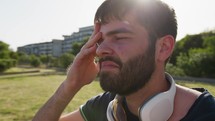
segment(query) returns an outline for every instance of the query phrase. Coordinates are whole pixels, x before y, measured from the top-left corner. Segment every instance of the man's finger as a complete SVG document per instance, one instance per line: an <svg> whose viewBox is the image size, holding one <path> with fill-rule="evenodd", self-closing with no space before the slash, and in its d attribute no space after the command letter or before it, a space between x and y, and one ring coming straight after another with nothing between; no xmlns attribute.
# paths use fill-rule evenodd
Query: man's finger
<svg viewBox="0 0 215 121"><path fill-rule="evenodd" d="M102 33L101 32L97 32L97 34L91 38L89 40L82 48L82 49L89 48L95 45L98 41L98 39L99 41L102 35Z"/></svg>
<svg viewBox="0 0 215 121"><path fill-rule="evenodd" d="M95 23L94 28L94 30L90 38L91 38L97 34L100 30L100 23L96 22L98 23Z"/></svg>

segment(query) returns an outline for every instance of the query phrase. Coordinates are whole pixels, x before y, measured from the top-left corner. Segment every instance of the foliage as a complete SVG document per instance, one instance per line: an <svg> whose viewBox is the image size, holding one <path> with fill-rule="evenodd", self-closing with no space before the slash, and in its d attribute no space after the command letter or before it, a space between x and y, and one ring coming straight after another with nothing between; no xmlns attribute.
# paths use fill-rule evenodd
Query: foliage
<svg viewBox="0 0 215 121"><path fill-rule="evenodd" d="M74 42L72 45L72 54L77 55L78 54L80 50L83 45L83 43L81 42Z"/></svg>
<svg viewBox="0 0 215 121"><path fill-rule="evenodd" d="M177 42L176 41L175 49L172 56L170 60L170 63L176 64L176 60L177 56L178 56L182 53L188 54L189 49L196 48L202 48L203 46L203 39L201 35L199 34L195 35L188 35L184 37L184 38Z"/></svg>
<svg viewBox="0 0 215 121"><path fill-rule="evenodd" d="M53 65L52 62L53 62L55 58L53 56L49 55L40 55L39 58L42 63L48 66L52 66Z"/></svg>
<svg viewBox="0 0 215 121"><path fill-rule="evenodd" d="M173 65L174 64L168 63L167 62L166 68L166 72L167 72L174 76L185 76L184 70L182 70L182 69L178 67Z"/></svg>
<svg viewBox="0 0 215 121"><path fill-rule="evenodd" d="M59 60L60 66L66 69L67 67L68 69L68 67L73 61L75 57L74 55L69 53L67 53L63 54L62 56L60 56Z"/></svg>
<svg viewBox="0 0 215 121"><path fill-rule="evenodd" d="M0 58L3 59L9 59L10 58L10 54L9 45L1 41L0 42Z"/></svg>
<svg viewBox="0 0 215 121"><path fill-rule="evenodd" d="M213 36L205 37L203 45L205 49L206 47L207 52L215 55L215 35Z"/></svg>
<svg viewBox="0 0 215 121"><path fill-rule="evenodd" d="M52 67L60 67L60 65L59 58L53 57L52 56L49 62L49 66Z"/></svg>
<svg viewBox="0 0 215 121"><path fill-rule="evenodd" d="M39 67L40 66L42 62L41 63L40 57L33 55L28 55L24 53L19 53L18 56L19 54L18 60L18 64L21 65L30 65L34 67Z"/></svg>
<svg viewBox="0 0 215 121"><path fill-rule="evenodd" d="M17 52L15 52L11 51L9 54L10 58L13 59L17 60L18 59L18 55Z"/></svg>
<svg viewBox="0 0 215 121"><path fill-rule="evenodd" d="M14 66L16 66L16 60L15 60L17 57L16 53L11 51L9 48L9 45L1 41L0 42L0 72L3 72L8 69Z"/></svg>
<svg viewBox="0 0 215 121"><path fill-rule="evenodd" d="M75 42L72 44L72 53L73 55L77 55L81 49L84 44L88 41L89 37L85 38L85 39L81 41Z"/></svg>
<svg viewBox="0 0 215 121"><path fill-rule="evenodd" d="M37 58L35 55L31 55L31 59L30 64L34 67L39 67L41 63L41 62L38 56Z"/></svg>
<svg viewBox="0 0 215 121"><path fill-rule="evenodd" d="M204 56L204 53L194 53L194 51L190 51L190 53L188 55L183 53L184 54L180 54L177 59L177 65L180 69L181 67L187 75L196 77L196 75L197 77L200 72L201 74L201 68L199 68L202 60L201 56Z"/></svg>
<svg viewBox="0 0 215 121"><path fill-rule="evenodd" d="M30 56L24 53L18 53L18 63L19 65L26 64L30 64L31 60Z"/></svg>
<svg viewBox="0 0 215 121"><path fill-rule="evenodd" d="M198 77L202 77L215 78L215 62L215 33L211 32L206 32L196 35L188 35L184 38L176 43L175 51L171 60L170 61L171 63L184 71L185 75L189 76Z"/></svg>
<svg viewBox="0 0 215 121"><path fill-rule="evenodd" d="M16 64L16 60L14 59L0 59L0 73L3 72L8 69L15 66Z"/></svg>
<svg viewBox="0 0 215 121"><path fill-rule="evenodd" d="M49 56L45 55L40 55L39 57L42 63L45 64L49 62L49 57L51 56L47 55Z"/></svg>

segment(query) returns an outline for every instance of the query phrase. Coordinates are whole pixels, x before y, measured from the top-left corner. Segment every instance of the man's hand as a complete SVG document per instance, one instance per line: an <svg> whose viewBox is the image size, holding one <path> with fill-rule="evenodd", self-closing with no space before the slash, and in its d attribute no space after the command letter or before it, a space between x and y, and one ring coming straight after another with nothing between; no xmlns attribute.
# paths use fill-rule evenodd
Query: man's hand
<svg viewBox="0 0 215 121"><path fill-rule="evenodd" d="M76 57L73 63L69 68L66 80L62 83L55 93L46 103L37 113L33 119L33 121L58 121L61 114L65 108L79 90L82 87L87 84L91 83L96 76L99 70L98 66L97 65L94 61L94 59L96 55L96 49L97 49L96 45L97 41L101 38L100 26L99 24L95 24L95 29L92 35L86 44L84 45L79 53ZM77 121L83 121L83 119L79 111L77 111L68 117L71 119ZM65 116L62 120L67 119Z"/></svg>
<svg viewBox="0 0 215 121"><path fill-rule="evenodd" d="M77 55L69 69L68 72L66 80L68 84L70 84L74 85L78 88L80 88L85 85L91 83L98 73L99 69L98 65L95 62L96 51L97 47L96 44L101 37L101 32L99 32L100 28L100 25L97 23L96 22L94 31L90 38L87 42L81 49L81 50Z"/></svg>

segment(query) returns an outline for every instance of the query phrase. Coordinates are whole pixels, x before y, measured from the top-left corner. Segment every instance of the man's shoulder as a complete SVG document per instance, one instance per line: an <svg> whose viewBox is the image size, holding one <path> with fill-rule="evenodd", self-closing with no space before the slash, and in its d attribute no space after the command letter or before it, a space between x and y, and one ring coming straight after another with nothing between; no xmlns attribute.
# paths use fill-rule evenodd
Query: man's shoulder
<svg viewBox="0 0 215 121"><path fill-rule="evenodd" d="M109 102L113 100L116 94L114 94L109 92L106 92L102 93L98 95L93 97L86 102L87 103L82 106L89 107L93 107L94 109L97 108L102 108L106 107L109 103Z"/></svg>
<svg viewBox="0 0 215 121"><path fill-rule="evenodd" d="M187 114L181 121L190 121L194 120L203 121L214 121L215 119L215 99L206 89L202 88L196 88L194 89L203 93L197 98L197 99L192 106Z"/></svg>
<svg viewBox="0 0 215 121"><path fill-rule="evenodd" d="M95 96L88 100L88 102L95 102L93 103L98 102L104 102L102 103L108 102L108 103L113 100L116 95L116 94L108 92L105 92L100 94L96 96Z"/></svg>
<svg viewBox="0 0 215 121"><path fill-rule="evenodd" d="M114 99L116 94L114 94L109 92L105 92L103 93L98 95L88 100L85 104L80 107L80 110L83 117L89 121L93 121L97 120L100 121L104 121L108 120L106 118L106 112L109 102L113 100Z"/></svg>

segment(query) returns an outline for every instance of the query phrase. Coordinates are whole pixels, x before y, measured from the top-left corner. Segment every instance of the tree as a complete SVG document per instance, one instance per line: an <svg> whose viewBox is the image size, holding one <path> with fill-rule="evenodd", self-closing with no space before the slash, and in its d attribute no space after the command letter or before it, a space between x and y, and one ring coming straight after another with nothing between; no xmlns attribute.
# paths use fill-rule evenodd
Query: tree
<svg viewBox="0 0 215 121"><path fill-rule="evenodd" d="M52 67L60 67L60 61L59 63L60 59L55 57L51 57L49 66Z"/></svg>
<svg viewBox="0 0 215 121"><path fill-rule="evenodd" d="M185 76L184 70L178 67L173 65L174 64L168 63L167 62L166 68L166 72L167 72L174 76Z"/></svg>
<svg viewBox="0 0 215 121"><path fill-rule="evenodd" d="M82 42L74 42L72 45L72 54L77 55L78 54L80 50L83 45Z"/></svg>
<svg viewBox="0 0 215 121"><path fill-rule="evenodd" d="M213 36L209 36L204 38L204 41L203 45L205 49L207 49L208 52L214 55L215 55L215 35Z"/></svg>
<svg viewBox="0 0 215 121"><path fill-rule="evenodd" d="M0 42L0 72L3 72L8 69L16 65L16 56L15 56L16 54L9 49L9 45L1 41Z"/></svg>
<svg viewBox="0 0 215 121"><path fill-rule="evenodd" d="M181 40L177 42L176 41L175 49L172 56L170 60L170 63L177 66L177 67L182 69L186 75L190 76L199 77L204 77L215 78L215 53L215 33L212 31L208 32L206 32L194 35L188 35Z"/></svg>
<svg viewBox="0 0 215 121"><path fill-rule="evenodd" d="M196 48L203 48L203 41L204 41L201 34L197 34L195 35L187 35L182 39L181 40L176 42L175 48L173 52L172 56L170 60L170 64L171 63L175 65L176 63L176 59L178 55L179 57L180 53L184 53L188 54L189 49Z"/></svg>
<svg viewBox="0 0 215 121"><path fill-rule="evenodd" d="M3 59L9 59L10 58L10 54L9 45L1 41L0 42L0 58Z"/></svg>
<svg viewBox="0 0 215 121"><path fill-rule="evenodd" d="M72 53L73 55L77 55L81 49L84 44L88 41L89 37L87 37L81 41L75 42L72 44Z"/></svg>
<svg viewBox="0 0 215 121"><path fill-rule="evenodd" d="M31 59L30 64L34 67L39 67L41 63L41 62L39 58L40 57L34 56L36 55L31 55Z"/></svg>
<svg viewBox="0 0 215 121"><path fill-rule="evenodd" d="M64 68L64 69L68 68L68 67L73 61L75 57L74 55L69 53L67 53L63 54L62 56L60 56L59 60L60 66Z"/></svg>
<svg viewBox="0 0 215 121"><path fill-rule="evenodd" d="M189 76L198 77L202 77L215 78L215 62L215 56L214 56L210 53L209 53L204 49L190 49L188 54L186 54L184 53L177 57L177 67L178 67L184 70L184 73Z"/></svg>
<svg viewBox="0 0 215 121"><path fill-rule="evenodd" d="M51 63L54 58L53 56L49 55L40 55L39 58L41 62L47 66L50 66Z"/></svg>
<svg viewBox="0 0 215 121"><path fill-rule="evenodd" d="M25 64L23 65L27 64L30 64L31 62L31 57L28 55L24 53L18 53L18 64L22 65Z"/></svg>

